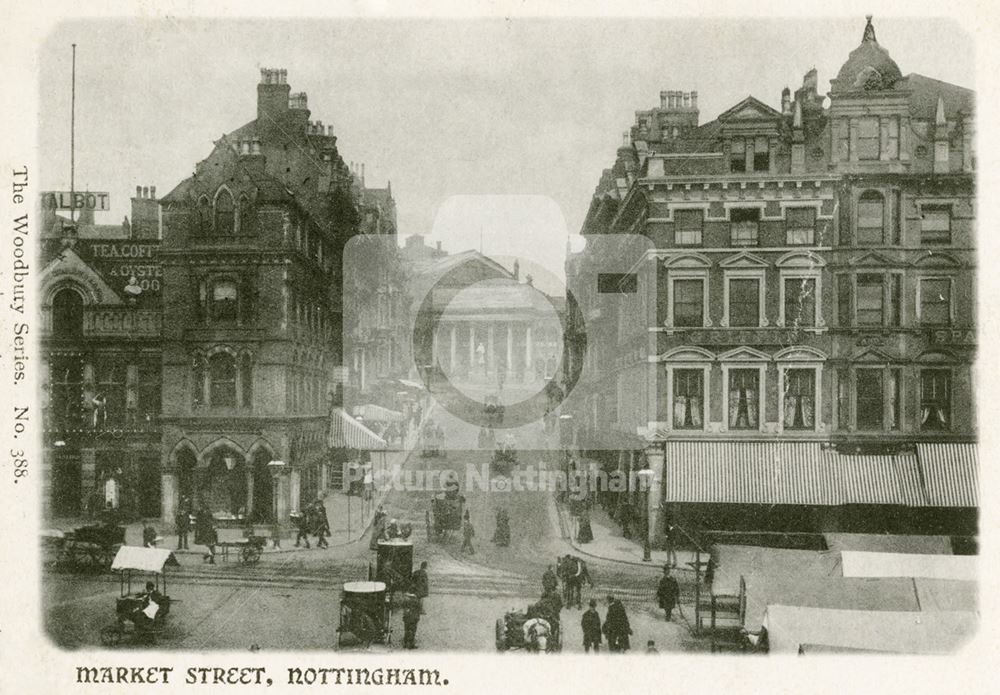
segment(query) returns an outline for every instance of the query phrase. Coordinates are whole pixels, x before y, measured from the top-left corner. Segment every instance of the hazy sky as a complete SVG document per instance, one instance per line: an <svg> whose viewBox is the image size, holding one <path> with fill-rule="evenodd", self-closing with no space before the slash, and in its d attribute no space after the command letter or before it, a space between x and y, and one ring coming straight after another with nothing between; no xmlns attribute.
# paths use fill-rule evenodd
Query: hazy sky
<svg viewBox="0 0 1000 695"><path fill-rule="evenodd" d="M97 220L116 224L128 211L135 185L156 185L160 196L171 190L211 151L213 139L254 119L259 67L285 67L292 91L307 91L312 118L334 126L343 159L365 163L368 186L383 186L389 179L398 204L400 235L434 233L452 251L478 247L481 231L486 253L524 253L560 272L566 233L578 232L602 168L609 166L635 111L656 105L660 89L697 90L703 123L750 94L777 108L783 86L797 88L805 71L817 67L821 93L862 37L864 17L816 20L534 20L235 20L77 21L60 24L41 48L40 181L42 189L69 189L70 43L77 42L77 186L111 192L112 211ZM914 72L973 88L973 39L951 20L911 20L875 17L876 36L906 74Z"/></svg>

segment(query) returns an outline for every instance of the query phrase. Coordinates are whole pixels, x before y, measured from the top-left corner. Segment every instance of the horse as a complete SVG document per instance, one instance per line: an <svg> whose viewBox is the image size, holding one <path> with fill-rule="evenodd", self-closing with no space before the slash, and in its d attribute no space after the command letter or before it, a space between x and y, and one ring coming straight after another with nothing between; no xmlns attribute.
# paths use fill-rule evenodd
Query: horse
<svg viewBox="0 0 1000 695"><path fill-rule="evenodd" d="M585 562L577 557L567 555L560 559L558 573L563 583L564 601L567 607L574 605L582 609L582 586L585 581L593 586Z"/></svg>

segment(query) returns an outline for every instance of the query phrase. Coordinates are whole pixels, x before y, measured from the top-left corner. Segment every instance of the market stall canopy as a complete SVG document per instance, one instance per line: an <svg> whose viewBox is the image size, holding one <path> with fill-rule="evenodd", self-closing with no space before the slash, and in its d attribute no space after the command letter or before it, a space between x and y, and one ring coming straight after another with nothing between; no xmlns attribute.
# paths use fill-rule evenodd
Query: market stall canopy
<svg viewBox="0 0 1000 695"><path fill-rule="evenodd" d="M401 422L405 420L403 413L373 404L369 404L354 407L354 414L355 418L359 416L367 421L388 422Z"/></svg>
<svg viewBox="0 0 1000 695"><path fill-rule="evenodd" d="M943 611L975 611L977 607L976 584L972 582L932 579L896 578L865 578L786 576L769 573L744 576L745 589L743 625L747 630L755 631L762 625L767 607L774 604L847 610L932 612Z"/></svg>
<svg viewBox="0 0 1000 695"><path fill-rule="evenodd" d="M378 450L387 448L387 443L383 439L346 413L340 408L335 408L332 415L328 443L330 448L347 448L361 450Z"/></svg>
<svg viewBox="0 0 1000 695"><path fill-rule="evenodd" d="M856 650L876 651L904 654L945 654L954 652L973 636L978 627L978 617L975 613L960 611L930 612L914 612L847 610L780 605L767 606L763 624L767 631L769 652L797 654L803 645Z"/></svg>
<svg viewBox="0 0 1000 695"><path fill-rule="evenodd" d="M975 581L978 576L978 559L973 556L851 551L841 551L842 573L846 577L912 577Z"/></svg>
<svg viewBox="0 0 1000 695"><path fill-rule="evenodd" d="M711 547L711 555L714 568L711 590L714 596L739 596L741 587L740 577L757 574L804 576L840 576L839 564L840 560L839 553L826 551L798 550L753 546L717 544Z"/></svg>
<svg viewBox="0 0 1000 695"><path fill-rule="evenodd" d="M135 546L123 546L118 550L110 568L114 571L129 570L161 574L166 566L179 567L180 565L173 553L167 549L139 547Z"/></svg>

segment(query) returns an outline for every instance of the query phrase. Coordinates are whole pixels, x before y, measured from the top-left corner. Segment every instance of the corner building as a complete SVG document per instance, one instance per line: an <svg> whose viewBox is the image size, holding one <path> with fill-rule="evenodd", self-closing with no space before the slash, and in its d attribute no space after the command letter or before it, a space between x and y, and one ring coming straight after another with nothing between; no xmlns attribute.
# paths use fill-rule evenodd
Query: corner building
<svg viewBox="0 0 1000 695"><path fill-rule="evenodd" d="M750 96L707 123L700 124L696 92L662 91L659 107L638 112L613 165L600 179L581 233L595 235L644 234L654 247L633 270L635 280L610 290L590 281L571 304L569 352L584 356L585 382L597 384L583 413L574 413L577 449L607 470L654 469L656 486L648 498L632 491L604 499L616 519L649 519L650 539L659 543L667 522L695 531L938 533L963 537L976 535L977 473L974 402L975 302L973 92L917 74L904 75L877 39L870 18L859 44L832 81L828 99L819 94L816 70L807 73L799 90L784 89L778 109ZM568 277L597 272L606 259L589 258L584 250L567 260ZM614 451L587 450L599 429L605 441L621 441Z"/></svg>
<svg viewBox="0 0 1000 695"><path fill-rule="evenodd" d="M163 325L162 522L171 525L180 499L203 502L214 512L245 513L253 520L286 520L288 512L313 499L328 484L327 433L331 408L338 404L339 387L334 378L342 362L342 254L346 239L357 233L363 219L350 170L339 155L332 128L311 120L306 93L291 93L285 70L263 69L257 89L257 118L219 138L207 158L162 200Z"/></svg>

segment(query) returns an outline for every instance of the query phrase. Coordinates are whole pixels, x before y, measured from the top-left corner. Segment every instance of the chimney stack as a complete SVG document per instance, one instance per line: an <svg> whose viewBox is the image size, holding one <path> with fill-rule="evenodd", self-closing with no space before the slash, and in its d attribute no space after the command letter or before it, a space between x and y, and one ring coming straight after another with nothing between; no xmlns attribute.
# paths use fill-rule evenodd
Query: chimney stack
<svg viewBox="0 0 1000 695"><path fill-rule="evenodd" d="M287 83L287 71L281 69L261 68L261 78L258 88L257 119L259 128L265 131L276 129L288 111L290 89Z"/></svg>
<svg viewBox="0 0 1000 695"><path fill-rule="evenodd" d="M159 206L156 196L156 186L136 186L136 195L131 201L131 239L159 239Z"/></svg>
<svg viewBox="0 0 1000 695"><path fill-rule="evenodd" d="M698 91L691 91L690 96L690 104L691 108L697 110L698 108L697 101L698 95Z"/></svg>
<svg viewBox="0 0 1000 695"><path fill-rule="evenodd" d="M786 86L781 93L781 111L783 115L790 115L791 109L790 89Z"/></svg>
<svg viewBox="0 0 1000 695"><path fill-rule="evenodd" d="M666 109L668 104L668 99L669 91L660 91L660 109Z"/></svg>

